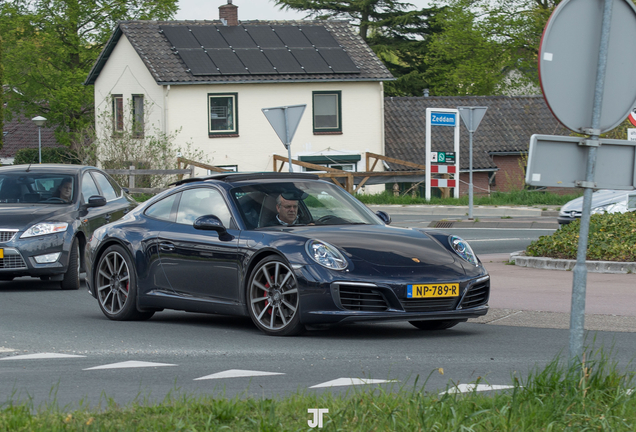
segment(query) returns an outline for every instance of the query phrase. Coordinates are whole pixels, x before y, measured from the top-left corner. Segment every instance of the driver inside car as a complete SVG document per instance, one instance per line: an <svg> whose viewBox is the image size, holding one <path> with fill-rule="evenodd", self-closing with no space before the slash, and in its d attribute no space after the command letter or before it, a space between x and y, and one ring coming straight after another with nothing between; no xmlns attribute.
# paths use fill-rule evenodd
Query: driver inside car
<svg viewBox="0 0 636 432"><path fill-rule="evenodd" d="M69 177L65 177L60 184L57 189L53 194L53 196L61 199L66 202L70 202L72 197L72 179Z"/></svg>

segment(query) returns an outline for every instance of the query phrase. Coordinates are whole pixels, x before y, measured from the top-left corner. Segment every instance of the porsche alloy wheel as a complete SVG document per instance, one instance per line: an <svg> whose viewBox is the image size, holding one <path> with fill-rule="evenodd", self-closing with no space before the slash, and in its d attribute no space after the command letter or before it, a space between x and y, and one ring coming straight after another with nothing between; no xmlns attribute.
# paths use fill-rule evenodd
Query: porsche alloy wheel
<svg viewBox="0 0 636 432"><path fill-rule="evenodd" d="M132 263L125 249L118 245L109 247L101 257L98 263L95 283L99 304L102 311L107 317L113 320L142 320L150 318L155 312L138 311L136 305L137 288L135 275Z"/></svg>
<svg viewBox="0 0 636 432"><path fill-rule="evenodd" d="M304 327L300 322L299 299L298 285L292 270L278 257L270 256L259 263L253 271L249 281L248 292L249 312L252 319L259 329L269 335L287 336L301 333Z"/></svg>

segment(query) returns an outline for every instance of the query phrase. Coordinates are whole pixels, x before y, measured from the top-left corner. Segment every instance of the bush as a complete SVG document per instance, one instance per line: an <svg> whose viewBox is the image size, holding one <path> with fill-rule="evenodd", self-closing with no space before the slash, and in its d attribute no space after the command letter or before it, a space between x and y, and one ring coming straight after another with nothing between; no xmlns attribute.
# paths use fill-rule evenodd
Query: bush
<svg viewBox="0 0 636 432"><path fill-rule="evenodd" d="M628 212L626 213L604 214L592 215L588 239L587 260L631 262L636 262L636 212ZM530 256L566 259L576 259L580 226L580 219L562 227L550 236L543 236L530 244L526 250L526 255Z"/></svg>
<svg viewBox="0 0 636 432"><path fill-rule="evenodd" d="M65 147L44 147L42 150L42 163L80 164L80 161L74 153L69 149ZM36 148L26 148L18 151L15 156L14 165L25 164L39 164L39 150Z"/></svg>

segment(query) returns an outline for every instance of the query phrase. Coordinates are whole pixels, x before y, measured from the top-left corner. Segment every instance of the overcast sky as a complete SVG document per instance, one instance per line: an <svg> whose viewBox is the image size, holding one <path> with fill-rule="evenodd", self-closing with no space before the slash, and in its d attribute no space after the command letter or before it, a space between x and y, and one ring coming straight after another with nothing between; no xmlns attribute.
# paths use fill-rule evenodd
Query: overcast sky
<svg viewBox="0 0 636 432"><path fill-rule="evenodd" d="M238 14L239 20L287 20L302 19L307 15L303 13L292 11L281 11L271 0L233 0L233 4L239 7ZM178 4L179 10L176 15L176 19L181 20L202 20L206 19L211 20L216 20L219 18L218 7L228 1L224 0L179 0ZM429 0L405 0L404 3L410 3L416 5L417 8L422 8L428 6Z"/></svg>

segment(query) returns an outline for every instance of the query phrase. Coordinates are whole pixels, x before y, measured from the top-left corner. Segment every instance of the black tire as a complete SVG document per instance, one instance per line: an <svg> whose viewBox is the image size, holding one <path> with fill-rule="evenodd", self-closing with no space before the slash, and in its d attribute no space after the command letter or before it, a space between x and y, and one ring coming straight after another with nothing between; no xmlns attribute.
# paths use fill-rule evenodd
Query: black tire
<svg viewBox="0 0 636 432"><path fill-rule="evenodd" d="M410 324L421 330L441 330L448 329L455 326L461 322L464 322L464 320L439 320L435 321L409 321Z"/></svg>
<svg viewBox="0 0 636 432"><path fill-rule="evenodd" d="M112 320L123 321L150 319L154 315L154 311L139 311L136 306L137 300L137 290L136 275L132 261L128 253L122 246L112 245L106 249L100 258L95 269L95 288L100 308L106 317Z"/></svg>
<svg viewBox="0 0 636 432"><path fill-rule="evenodd" d="M80 287L80 266L81 262L80 257L79 242L77 238L74 238L71 248L69 256L68 267L63 279L61 282L61 290L78 290Z"/></svg>
<svg viewBox="0 0 636 432"><path fill-rule="evenodd" d="M252 272L248 282L247 293L248 310L251 318L257 327L267 335L276 336L287 336L298 335L306 329L300 322L300 305L297 280L292 269L277 256L269 256L258 263Z"/></svg>

